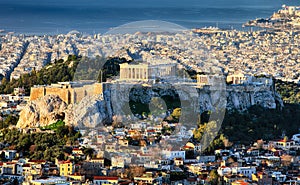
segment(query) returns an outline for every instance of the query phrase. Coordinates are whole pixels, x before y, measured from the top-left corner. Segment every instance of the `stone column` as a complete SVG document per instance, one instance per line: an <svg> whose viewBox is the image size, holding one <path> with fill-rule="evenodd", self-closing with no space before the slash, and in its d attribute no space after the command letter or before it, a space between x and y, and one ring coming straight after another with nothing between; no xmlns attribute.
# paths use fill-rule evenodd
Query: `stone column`
<svg viewBox="0 0 300 185"><path fill-rule="evenodd" d="M143 79L142 78L142 68L139 68L139 80Z"/></svg>
<svg viewBox="0 0 300 185"><path fill-rule="evenodd" d="M171 69L171 75L173 76L177 76L175 75L176 73L176 67L174 65Z"/></svg>
<svg viewBox="0 0 300 185"><path fill-rule="evenodd" d="M138 68L135 68L135 79L138 79Z"/></svg>
<svg viewBox="0 0 300 185"><path fill-rule="evenodd" d="M126 79L129 79L129 76L130 72L128 66L126 69Z"/></svg>
<svg viewBox="0 0 300 185"><path fill-rule="evenodd" d="M131 68L131 79L134 79L135 77L135 72L134 68Z"/></svg>
<svg viewBox="0 0 300 185"><path fill-rule="evenodd" d="M141 71L141 79L144 79L144 68L142 68Z"/></svg>
<svg viewBox="0 0 300 185"><path fill-rule="evenodd" d="M130 71L128 67L126 70L127 70L127 79L129 79L130 75Z"/></svg>
<svg viewBox="0 0 300 185"><path fill-rule="evenodd" d="M134 79L137 79L137 69L135 68L133 68L134 74Z"/></svg>
<svg viewBox="0 0 300 185"><path fill-rule="evenodd" d="M120 70L120 79L123 79L124 77L124 69L122 67Z"/></svg>
<svg viewBox="0 0 300 185"><path fill-rule="evenodd" d="M127 77L127 68L124 68L123 71L124 75L123 73L123 78L126 79Z"/></svg>
<svg viewBox="0 0 300 185"><path fill-rule="evenodd" d="M149 78L149 74L147 73L149 73L149 69L147 67L146 70L146 77L147 81Z"/></svg>

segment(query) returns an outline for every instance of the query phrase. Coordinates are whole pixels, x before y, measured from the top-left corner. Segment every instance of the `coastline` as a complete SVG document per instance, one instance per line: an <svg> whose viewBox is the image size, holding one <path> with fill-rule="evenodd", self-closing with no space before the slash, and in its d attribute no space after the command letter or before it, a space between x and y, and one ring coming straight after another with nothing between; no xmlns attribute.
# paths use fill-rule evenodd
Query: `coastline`
<svg viewBox="0 0 300 185"><path fill-rule="evenodd" d="M79 32L84 35L90 35L101 34L101 35L106 33L112 29L116 28L118 27L110 27L112 28L104 29L98 29L100 30L99 32L95 30L85 30L80 29L72 28L56 31L47 32L37 31L24 31L24 32L13 30L15 31L8 31L9 29L2 32L0 32L0 35L5 35L9 34L18 35L33 36L37 36L50 35L48 36L61 35L59 34L65 35L69 33L71 31L75 30ZM227 31L234 30L242 32L255 31L263 30L266 28L254 27L243 27L241 23L238 27L230 27L230 25L220 27L216 27L222 30ZM202 29L208 28L211 27L215 28L216 26L209 25L206 25L202 26L188 27L187 30Z"/></svg>

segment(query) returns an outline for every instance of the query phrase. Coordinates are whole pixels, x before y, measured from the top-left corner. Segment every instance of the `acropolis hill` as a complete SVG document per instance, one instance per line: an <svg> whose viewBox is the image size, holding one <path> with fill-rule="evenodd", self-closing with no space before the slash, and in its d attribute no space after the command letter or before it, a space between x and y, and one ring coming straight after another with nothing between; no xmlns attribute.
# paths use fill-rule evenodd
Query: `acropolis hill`
<svg viewBox="0 0 300 185"><path fill-rule="evenodd" d="M275 91L272 78L264 77L256 77L240 74L227 75L226 81L221 75L197 75L197 80L180 81L184 79L176 77L176 65L156 65L150 66L143 64L125 64L120 66L120 77L110 82L96 83L91 81L75 82L61 82L47 86L36 86L31 89L30 99L31 101L27 107L38 107L39 110L32 110L32 108L24 108L20 115L20 119L17 126L21 128L34 127L53 123L58 116L53 115L48 119L45 118L46 122L42 123L36 118L43 117L40 114L46 115L56 111L51 110L51 102L48 102L47 107L34 104L45 101L49 97L54 104L66 104L67 111L63 110L56 112L57 115L65 115L65 122L69 124L90 126L98 124L104 121L111 120L116 110L123 104L128 102L128 95L131 100L145 104L149 104L152 97L161 97L165 96L176 97L175 93L182 93L170 86L182 85L187 89L195 89L198 94L198 102L200 106L197 111L202 112L215 109L216 104L222 95L222 89L214 88L219 85L217 82L224 79L224 89L225 101L227 100L226 108L231 109L244 110L253 105L259 105L266 108L274 109L278 106L284 106L280 97ZM123 93L130 88L139 83L144 88L133 88L130 94ZM182 94L180 101L184 101L190 97L186 94ZM120 99L115 100L113 94L119 94ZM81 113L74 115L74 110ZM120 91L120 87L125 88Z"/></svg>

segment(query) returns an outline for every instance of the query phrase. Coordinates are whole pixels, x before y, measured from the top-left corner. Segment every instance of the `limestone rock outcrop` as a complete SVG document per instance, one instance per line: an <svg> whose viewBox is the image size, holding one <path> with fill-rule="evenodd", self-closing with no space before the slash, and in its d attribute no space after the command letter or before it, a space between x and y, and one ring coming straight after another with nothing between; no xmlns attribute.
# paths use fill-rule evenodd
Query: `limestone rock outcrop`
<svg viewBox="0 0 300 185"><path fill-rule="evenodd" d="M20 113L20 117L16 126L16 127L20 128L41 127L54 123L59 119L63 119L65 115L65 111L67 108L67 104L63 101L62 101L60 97L56 95L48 95L34 101L30 101Z"/></svg>
<svg viewBox="0 0 300 185"><path fill-rule="evenodd" d="M129 101L139 102L145 104L150 103L152 97L163 97L167 96L172 97L173 100L178 98L182 106L186 101L190 107L194 107L196 111L200 112L224 109L234 109L242 111L254 105L259 105L266 108L273 109L278 106L283 108L283 102L279 94L275 91L273 86L228 86L222 91L205 88L190 92L186 91L175 90L171 88L161 88L153 89L149 88L125 89L129 87L124 85L124 89L120 88L109 87L104 91L102 95L86 96L78 103L68 105L57 96L53 95L49 95L37 100L29 102L27 106L21 111L19 120L17 126L19 128L36 127L43 126L54 123L59 119L63 119L67 125L73 125L79 128L94 128L112 120L115 115L120 115L129 116L130 110L129 106ZM195 94L196 99L191 99Z"/></svg>
<svg viewBox="0 0 300 185"><path fill-rule="evenodd" d="M279 94L271 87L267 88L268 87L250 87L244 86L246 87L232 87L228 88L226 92L227 100L227 109L235 109L241 111L245 110L250 107L254 105L258 105L262 107L270 109L274 109L278 106L283 108L283 102Z"/></svg>
<svg viewBox="0 0 300 185"><path fill-rule="evenodd" d="M73 104L69 105L68 109L66 112L66 116L64 121L68 124L73 125L79 128L80 129L91 128L95 128L101 124L105 122L110 122L112 118L112 114L111 109L109 105L102 97L98 95L93 95L95 96L87 96L84 98L77 104Z"/></svg>

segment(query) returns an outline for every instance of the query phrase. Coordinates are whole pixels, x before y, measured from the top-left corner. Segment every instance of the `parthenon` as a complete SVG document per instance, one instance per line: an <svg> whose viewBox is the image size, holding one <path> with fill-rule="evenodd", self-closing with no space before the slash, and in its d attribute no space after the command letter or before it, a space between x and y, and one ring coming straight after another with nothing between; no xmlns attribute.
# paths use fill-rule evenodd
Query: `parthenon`
<svg viewBox="0 0 300 185"><path fill-rule="evenodd" d="M150 79L148 77L149 73L148 68L148 64L128 65L130 64L127 63L123 63L125 64L120 64L120 79L123 80L133 80L131 79L140 80L146 80Z"/></svg>
<svg viewBox="0 0 300 185"><path fill-rule="evenodd" d="M153 65L149 64L133 64L123 63L125 64L120 64L120 79L118 80L142 81L146 81L150 80L161 79L172 78L176 76L176 64L172 63L170 64L157 64Z"/></svg>

